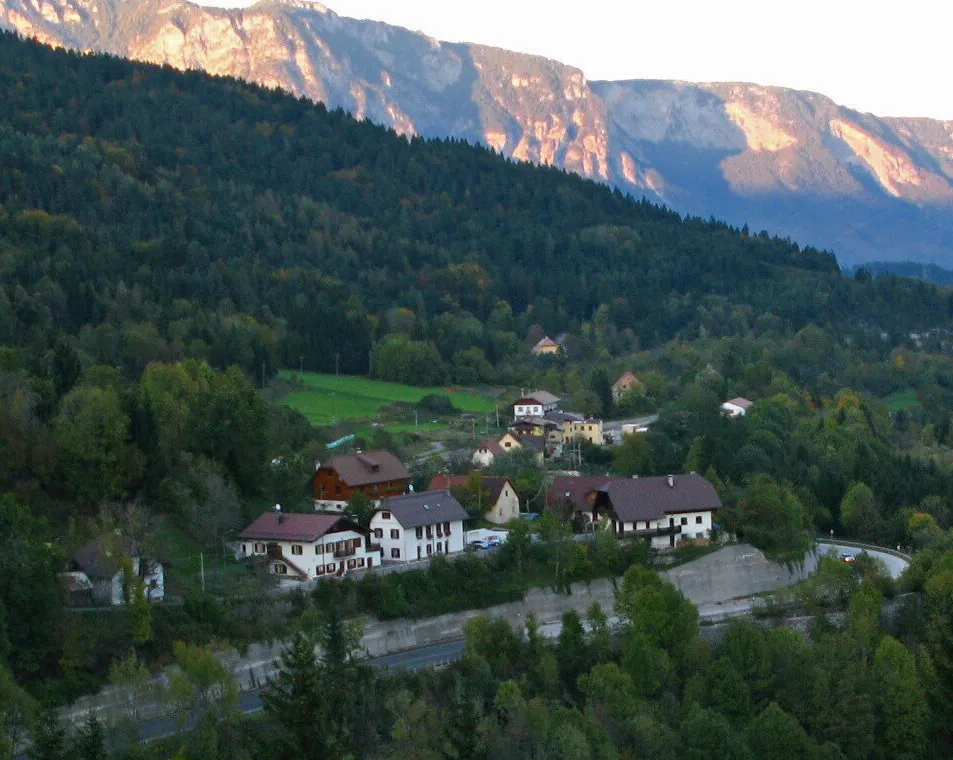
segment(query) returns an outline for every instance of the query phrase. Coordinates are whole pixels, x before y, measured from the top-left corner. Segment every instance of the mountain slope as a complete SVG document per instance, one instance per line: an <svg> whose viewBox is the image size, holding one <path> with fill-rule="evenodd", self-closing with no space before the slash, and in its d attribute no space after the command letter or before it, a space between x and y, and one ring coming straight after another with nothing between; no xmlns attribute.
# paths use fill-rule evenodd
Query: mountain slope
<svg viewBox="0 0 953 760"><path fill-rule="evenodd" d="M0 0L0 24L49 44L109 52L144 61L198 69L280 87L411 135L456 137L485 144L513 158L552 164L702 216L712 215L837 251L842 263L880 259L951 260L953 248L953 125L926 119L883 119L851 111L818 94L745 84L692 84L660 81L588 82L581 71L554 61L476 45L440 43L421 34L380 23L342 18L318 3L266 0L245 10L205 8L177 0Z"/></svg>

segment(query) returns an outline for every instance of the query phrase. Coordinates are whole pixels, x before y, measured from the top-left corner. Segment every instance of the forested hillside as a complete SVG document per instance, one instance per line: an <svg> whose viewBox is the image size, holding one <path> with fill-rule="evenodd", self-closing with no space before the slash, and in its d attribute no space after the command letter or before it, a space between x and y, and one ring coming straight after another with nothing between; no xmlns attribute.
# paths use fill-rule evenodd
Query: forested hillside
<svg viewBox="0 0 953 760"><path fill-rule="evenodd" d="M117 758L210 760L218 757L517 758L924 758L950 755L953 593L953 300L946 289L862 269L845 278L830 254L713 221L690 219L556 170L515 163L459 142L412 140L276 91L99 56L78 56L0 34L0 545L0 758L29 732L37 758L104 757L102 733L95 722L69 740L42 706L65 703L108 682L129 689L132 711L158 695L198 728L144 747L129 742L122 717L109 738ZM648 434L626 436L618 447L580 445L575 466L589 474L705 473L722 497L721 526L778 558L799 561L818 531L905 547L917 555L902 588L914 593L891 621L881 621L882 602L897 590L873 562L831 562L792 597L800 612L817 616L810 636L737 627L718 645L701 640L693 606L654 574L643 542L622 543L608 530L578 542L555 506L532 524L519 519L500 551L412 572L324 582L313 594L276 595L268 571L226 555L225 546L245 522L276 503L310 510L307 482L331 435L275 401L295 380L282 367L371 374L433 387L411 412L459 418L444 383L493 384L505 418L506 386L543 387L564 397L568 408L616 418L659 412ZM464 662L439 674L374 675L351 656L356 633L339 615L422 616L517 599L529 588L623 574L617 610L621 637L610 637L606 610L590 609L588 634L577 615L566 615L558 644L544 642L533 621L518 634L504 622L472 621ZM70 608L60 574L77 546L123 534L166 564L169 604L150 605L130 580L120 608ZM297 635L281 680L268 689L261 716L241 720L231 677L211 652ZM533 510L542 510L553 463L511 453L493 464ZM544 334L566 333L562 356L533 359L528 348ZM408 434L415 486L430 482L425 444ZM726 419L720 402L742 394L754 402L745 417ZM640 387L615 399L611 381L625 370L638 373ZM480 426L472 419L453 445L474 448ZM370 427L375 447L398 447L389 433ZM179 670L157 687L149 674L174 664ZM322 633L326 653L314 661L314 633Z"/></svg>
<svg viewBox="0 0 953 760"><path fill-rule="evenodd" d="M770 313L790 332L812 321L843 331L885 330L891 343L910 330L935 327L946 322L950 298L926 286L893 279L853 282L839 275L833 256L765 236L750 236L717 223L689 219L556 170L509 163L487 150L452 141L410 140L311 103L258 87L98 56L78 56L5 36L0 39L0 88L5 102L0 118L0 329L18 346L49 344L57 334L92 361L140 371L151 359L205 358L219 368L234 362L257 375L306 358L309 369L332 369L336 350L344 372L366 372L371 344L389 331L434 341L450 371L473 348L495 364L521 353L534 324L549 332L572 332L595 314L622 349L698 334L705 305L726 305L749 322Z"/></svg>

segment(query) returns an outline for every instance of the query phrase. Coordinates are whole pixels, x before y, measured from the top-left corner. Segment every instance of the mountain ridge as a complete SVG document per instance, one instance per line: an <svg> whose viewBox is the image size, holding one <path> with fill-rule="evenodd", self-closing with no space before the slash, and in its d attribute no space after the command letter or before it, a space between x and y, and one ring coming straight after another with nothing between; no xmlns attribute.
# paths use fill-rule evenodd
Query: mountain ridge
<svg viewBox="0 0 953 760"><path fill-rule="evenodd" d="M589 81L581 69L551 59L469 43L447 43L400 27L342 17L323 4L289 0L266 0L244 9L207 8L182 0L0 0L0 25L49 44L114 53L139 60L236 77L287 90L390 127L400 134L456 138L482 143L514 159L558 166L691 214L717 217L836 251L843 265L871 260L909 259L949 263L953 236L953 123L922 118L880 117L844 108L822 94L746 83L697 83L660 80Z"/></svg>

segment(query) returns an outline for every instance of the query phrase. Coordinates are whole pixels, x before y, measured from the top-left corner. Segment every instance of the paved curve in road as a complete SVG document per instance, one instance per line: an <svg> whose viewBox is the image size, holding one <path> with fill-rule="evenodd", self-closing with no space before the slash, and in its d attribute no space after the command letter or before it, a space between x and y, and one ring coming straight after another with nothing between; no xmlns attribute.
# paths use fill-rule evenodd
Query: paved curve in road
<svg viewBox="0 0 953 760"><path fill-rule="evenodd" d="M817 541L819 554L835 554L856 556L864 552L883 562L893 579L898 579L910 564L910 560L905 556L895 553L881 550L858 543L839 543L824 539Z"/></svg>

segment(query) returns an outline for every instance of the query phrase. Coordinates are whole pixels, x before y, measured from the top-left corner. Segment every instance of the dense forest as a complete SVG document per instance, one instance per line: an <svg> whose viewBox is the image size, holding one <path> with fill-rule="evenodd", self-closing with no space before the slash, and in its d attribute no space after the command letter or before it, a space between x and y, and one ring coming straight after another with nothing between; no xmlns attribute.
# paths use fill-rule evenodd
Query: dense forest
<svg viewBox="0 0 953 760"><path fill-rule="evenodd" d="M101 728L93 724L69 740L44 709L104 685L148 680L150 669L179 665L171 697L207 713L195 732L144 749L109 741L129 757L259 757L806 758L946 757L949 743L953 542L953 294L941 287L863 269L844 277L831 254L710 220L687 218L554 169L518 164L464 142L411 140L312 103L245 83L46 48L2 33L0 40L0 539L0 758L31 731L35 758L104 757ZM818 531L902 546L916 553L901 624L883 625L878 611L896 590L874 565L833 563L812 589L820 615L809 636L740 626L715 643L701 641L692 605L654 575L647 552L602 534L590 544L567 539L566 515L545 512L532 545L525 524L494 560L436 564L429 570L347 581L275 603L266 578L225 559L221 548L243 522L274 503L302 506L309 475L331 436L276 400L281 367L366 374L413 383L544 387L565 397L571 408L608 417L659 412L651 431L610 448L582 446L575 466L586 472L630 475L702 471L724 499L721 527L778 559L798 561ZM353 658L353 631L340 615L422 616L518 599L531 584L557 586L624 574L617 609L623 629L610 637L603 610L565 619L558 643L483 620L471 624L465 661L441 673L376 677ZM56 576L73 550L91 538L119 531L159 555L181 541L194 553L219 551L224 584L184 584L177 607L132 603L118 615L70 612ZM297 635L262 717L239 719L229 678L209 649ZM547 472L514 454L495 464L534 510L544 508ZM534 360L527 349L545 334L566 334L562 356ZM717 407L737 394L756 400L748 416L729 421ZM616 400L610 381L628 369L643 379L637 391ZM414 466L414 485L425 486L434 471ZM383 431L370 445L395 446Z"/></svg>

